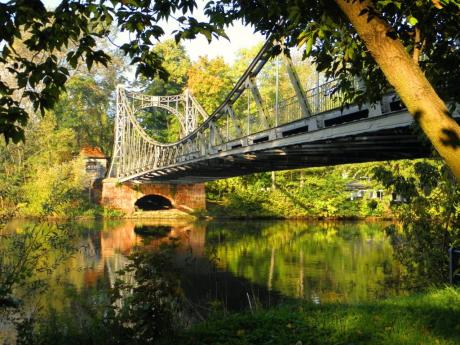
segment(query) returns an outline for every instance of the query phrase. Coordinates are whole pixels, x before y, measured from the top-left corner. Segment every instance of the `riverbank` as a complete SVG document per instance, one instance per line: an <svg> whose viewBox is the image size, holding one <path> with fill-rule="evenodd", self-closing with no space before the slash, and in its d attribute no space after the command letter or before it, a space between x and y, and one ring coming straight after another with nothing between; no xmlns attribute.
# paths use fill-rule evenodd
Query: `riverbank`
<svg viewBox="0 0 460 345"><path fill-rule="evenodd" d="M12 212L7 215L0 216L0 224L4 224L13 219L49 220L53 221L78 220L107 219L175 219L179 220L186 219L191 221L198 220L284 220L329 221L357 221L361 220L374 221L391 221L395 218L389 213L374 215L367 215L363 214L353 215L339 213L334 215L320 214L310 214L290 212L271 212L264 210L255 211L251 208L247 208L243 202L239 207L235 207L224 202L208 201L206 210L199 210L192 212L186 212L174 209L155 211L145 211L139 210L130 214L126 214L121 211L115 209L105 208L95 205L94 209L88 209L83 212L76 212L65 215L44 215L42 216L17 214Z"/></svg>
<svg viewBox="0 0 460 345"><path fill-rule="evenodd" d="M180 333L173 342L169 339L162 344L202 345L211 344L241 345L246 344L272 344L287 345L328 344L334 345L345 344L437 344L460 344L460 289L447 287L439 290L431 290L427 293L359 304L331 304L317 305L301 302L269 309L230 315L222 317L215 316L206 321Z"/></svg>
<svg viewBox="0 0 460 345"><path fill-rule="evenodd" d="M246 208L244 203L241 203L239 207L225 201L215 202L217 201L207 201L207 209L195 213L193 214L199 218L209 218L218 220L233 219L251 219L255 220L259 219L276 220L323 220L342 220L346 221L363 220L390 221L395 219L391 212L388 212L376 214L363 214L352 215L347 213L343 214L339 212L332 214L326 214L322 213L318 214L302 212L295 212L295 210L281 212L281 210L275 211L260 208L259 210L255 210L252 208ZM276 210L275 206L272 210Z"/></svg>
<svg viewBox="0 0 460 345"><path fill-rule="evenodd" d="M366 209L361 211L356 209L354 213L344 208L337 208L330 212L324 212L312 207L310 208L297 206L289 203L283 206L276 200L268 199L260 200L256 202L252 202L246 198L235 200L230 198L218 201L212 200L207 200L207 209L194 213L195 216L203 218L222 219L288 219L313 220L393 220L394 216L389 209L384 211L380 210L374 212L370 212Z"/></svg>
<svg viewBox="0 0 460 345"><path fill-rule="evenodd" d="M51 223L36 224L32 222L10 224L10 235L16 230L26 240L28 234L38 233L36 248L46 248L40 255L41 265L31 263L30 272L35 272L23 286L32 286L31 282L41 280L45 287L40 298L40 312L35 315L30 334L35 341L29 344L145 344L144 331L158 339L170 329L177 330L176 338L168 334L167 344L348 344L437 344L454 344L457 340L460 299L458 290L444 289L412 297L391 298L409 294L401 280L401 267L392 257L392 249L381 224L370 222L323 222L311 223L299 221L258 222L191 222L134 220L71 222L62 225ZM126 291L137 291L132 296L114 301L119 292L109 284L118 280ZM21 247L12 240L3 244L9 246L8 257L22 257ZM42 267L52 268L53 275L43 274ZM53 264L56 257L64 258L58 267ZM139 275L126 274L124 267L128 267ZM159 326L158 316L169 323ZM135 261L131 266L127 257L130 253ZM145 290L131 290L134 285Z"/></svg>

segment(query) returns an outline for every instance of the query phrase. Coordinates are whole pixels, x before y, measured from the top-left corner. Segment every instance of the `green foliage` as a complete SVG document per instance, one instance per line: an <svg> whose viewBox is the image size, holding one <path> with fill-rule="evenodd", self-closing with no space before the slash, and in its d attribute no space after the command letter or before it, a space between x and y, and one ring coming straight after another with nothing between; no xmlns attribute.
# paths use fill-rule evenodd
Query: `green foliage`
<svg viewBox="0 0 460 345"><path fill-rule="evenodd" d="M228 93L233 87L235 80L232 75L230 67L227 65L222 57L218 57L213 59L209 59L206 57L200 57L196 63L192 64L188 74L188 86L192 93L197 99L204 109L210 114L223 102Z"/></svg>
<svg viewBox="0 0 460 345"><path fill-rule="evenodd" d="M197 5L195 1L154 2L145 0L131 1L116 0L108 2L89 1L85 2L62 1L54 11L47 10L41 1L30 2L12 1L0 5L0 20L5 24L0 38L4 43L0 55L0 62L11 78L11 82L1 81L0 130L7 142L11 140L17 142L24 138L24 128L29 115L21 106L17 93L43 114L56 104L70 74L69 69L77 67L80 61L84 61L89 70L96 63L107 64L111 57L102 49L98 49L100 40L110 35L110 25L115 24L120 30L130 33L130 41L121 45L120 50L131 59L131 64L137 64L136 74L141 74L149 78L166 78L171 75L162 61L165 57L153 47L164 32L158 22L178 13L183 14L177 18L179 28L175 33L175 40L195 38L200 33L210 40L214 37L225 36L223 28L236 20L255 25L256 30L283 42L287 47L306 46L305 55L311 57L321 72L328 78L339 79L337 90L343 91L343 99L347 102L376 102L390 88L381 71L352 26L336 4L329 1L284 2L262 1L257 4L235 0L209 1L203 6L210 23L198 21L192 14ZM413 56L415 69L417 63L444 99L458 103L458 71L452 71L451 66L459 66L459 36L458 1L403 1L373 0L361 14L368 17L370 25L375 25L371 19L377 17L388 25L387 35L400 41ZM29 55L25 55L16 47L21 39ZM362 85L358 87L351 79L352 75L359 77ZM205 101L206 110L212 111L216 106ZM215 95L214 100L221 99L221 95Z"/></svg>
<svg viewBox="0 0 460 345"><path fill-rule="evenodd" d="M181 312L183 306L182 293L177 275L172 264L172 251L175 245L167 245L156 251L137 250L130 257L130 261L121 271L117 272L117 280L114 287L110 291L110 295L100 292L95 296L93 291L86 289L82 292L69 288L65 290L66 298L72 297L72 303L64 306L60 311L51 307L29 323L20 329L20 344L34 345L43 344L55 345L62 344L137 345L158 344L161 339L168 338L178 329L183 326Z"/></svg>
<svg viewBox="0 0 460 345"><path fill-rule="evenodd" d="M86 146L96 146L101 148L103 152L110 153L113 143L113 122L109 115L109 109L111 94L115 88L115 85L106 85L107 79L103 79L98 83L93 76L85 75L77 75L70 78L66 85L66 93L56 105L53 110L55 115L58 128L67 128L72 130L75 136L76 146L80 148ZM110 71L115 72L114 67Z"/></svg>
<svg viewBox="0 0 460 345"><path fill-rule="evenodd" d="M5 187L0 194L5 208L5 212L18 212L18 205L25 202L24 190L24 186L29 180L31 176L37 177L44 171L63 162L72 160L73 154L73 143L74 137L72 131L67 129L55 130L55 119L50 113L43 121L34 126L28 141L22 144L5 146L4 144L0 146L0 151L2 158L2 163L0 166L0 173Z"/></svg>
<svg viewBox="0 0 460 345"><path fill-rule="evenodd" d="M182 294L178 277L172 266L172 247L168 245L160 248L158 252L144 251L138 251L130 256L131 262L120 272L121 276L116 284L113 295L114 302L121 299L121 307L113 310L113 312L109 317L112 330L112 344L157 344L160 337L168 336L180 325L178 314L180 310ZM133 277L136 284L131 284L132 280L128 277Z"/></svg>
<svg viewBox="0 0 460 345"><path fill-rule="evenodd" d="M113 55L112 63L107 69L93 68L91 74L83 68L77 69L69 80L66 92L59 102L43 118L37 117L26 129L28 137L24 143L6 145L5 141L0 143L0 218L12 216L16 214L39 216L94 216L102 214L102 210L88 203L88 193L83 193L89 182L84 178L84 166L76 158L81 148L85 146L99 146L108 156L112 147L113 135L113 120L114 99L112 95L118 82L122 79L119 59Z"/></svg>
<svg viewBox="0 0 460 345"><path fill-rule="evenodd" d="M337 4L328 1L284 2L260 1L256 7L251 3L235 0L227 1L208 2L207 12L212 21L222 20L229 22L240 19L255 26L256 30L265 33L271 33L276 40L283 40L288 47L300 46L305 48L305 57L310 57L317 66L317 70L323 72L327 78L339 80L338 89L343 92L345 102L375 102L381 99L382 94L388 91L389 86L382 72L348 20ZM459 64L459 47L454 43L460 30L458 15L459 5L457 1L426 1L374 0L369 2L369 7L362 14L370 18L377 17L388 23L389 28L388 35L400 40L410 54L414 54L414 50L420 50L420 59L416 63L422 68L432 84L437 86L443 99L458 100L457 82L459 78L458 71L450 72L450 66ZM352 76L359 77L367 92L350 80Z"/></svg>
<svg viewBox="0 0 460 345"><path fill-rule="evenodd" d="M459 245L460 233L460 188L446 168L438 161L420 161L407 163L403 169L396 164L389 168L381 167L375 169L375 176L380 179L385 186L406 199L407 203L397 203L393 205L393 209L402 227L392 226L387 230L392 239L396 257L406 266L409 283L416 287L424 287L428 284L437 284L447 282L448 276L448 247Z"/></svg>
<svg viewBox="0 0 460 345"><path fill-rule="evenodd" d="M122 211L115 209L108 208L104 208L103 207L102 212L98 213L99 215L102 214L103 218L120 218L124 216L124 214Z"/></svg>
<svg viewBox="0 0 460 345"><path fill-rule="evenodd" d="M70 241L73 235L68 232L65 224L52 226L46 225L26 225L15 233L5 233L1 229L0 236L0 318L6 323L11 322L25 332L29 330L28 323L28 316L30 312L24 306L24 301L34 299L46 290L48 275L56 269L60 263L74 253L74 248ZM60 255L53 255L56 251Z"/></svg>
<svg viewBox="0 0 460 345"><path fill-rule="evenodd" d="M3 223L3 219L7 219L12 217L16 210L16 206L21 200L20 186L25 175L22 159L23 161L23 150L16 145L10 145L8 149L4 146L3 141L0 145L0 223Z"/></svg>
<svg viewBox="0 0 460 345"><path fill-rule="evenodd" d="M68 128L56 129L55 117L50 113L40 122L30 137L31 142L21 145L23 160L15 173L24 179L16 182L14 193L6 193L6 197L15 202L18 207L17 211L23 215L32 216L75 216L90 205L85 205L87 197L83 194L85 186L85 175L83 161L74 157L74 132ZM10 178L7 183L14 183Z"/></svg>
<svg viewBox="0 0 460 345"><path fill-rule="evenodd" d="M187 84L188 74L191 64L190 59L183 45L174 41L173 39L167 39L156 44L153 50L162 58L162 65L169 75L168 79L166 80L157 77L152 80L144 80L140 83L146 84L146 92L151 95L173 95L182 93Z"/></svg>
<svg viewBox="0 0 460 345"><path fill-rule="evenodd" d="M90 344L107 345L111 344L110 340L111 330L108 326L104 317L104 312L106 312L106 305L109 301L108 297L101 293L97 298L81 295L74 291L67 294L74 294L73 302L71 306L65 306L63 310L59 311L52 308L46 310L45 322L40 322L39 318L31 318L21 325L18 329L18 345L39 345L43 344L52 345L60 345L64 343L69 345Z"/></svg>
<svg viewBox="0 0 460 345"><path fill-rule="evenodd" d="M23 185L23 192L24 202L20 207L19 211L22 215L33 216L70 216L79 214L79 205L84 197L84 166L83 161L78 159L73 161L63 163L47 168L43 167L40 173L40 178L31 180Z"/></svg>
<svg viewBox="0 0 460 345"><path fill-rule="evenodd" d="M389 216L388 207L388 196L384 200L371 202L367 199L350 200L350 192L347 188L347 184L354 181L357 176L367 177L373 164L356 164L333 167L281 172L275 173L274 190L272 186L272 181L269 173L264 173L212 182L207 184L207 198L215 203L210 205L210 215L222 217L301 217L326 218L330 217L343 218L351 218L371 216ZM377 189L381 186L375 180L370 182L368 188Z"/></svg>
<svg viewBox="0 0 460 345"><path fill-rule="evenodd" d="M398 293L398 283L393 282L399 278L399 264L392 260L392 246L387 240L383 230L386 224L377 222L331 222L277 221L224 222L220 221L207 225L206 242L210 252L218 259L216 265L238 276L243 277L256 286L265 286L288 297L309 300L313 295L322 303L343 302L348 303L391 296Z"/></svg>
<svg viewBox="0 0 460 345"><path fill-rule="evenodd" d="M422 295L396 298L379 302L353 305L329 304L324 305L300 304L275 308L251 314L234 314L226 317L213 319L183 332L174 342L186 345L190 344L248 344L277 344L281 345L304 344L328 344L332 345L347 344L434 344L457 344L459 340L457 321L460 316L460 293L459 289L445 288L440 290L434 290Z"/></svg>
<svg viewBox="0 0 460 345"><path fill-rule="evenodd" d="M0 295L2 302L1 306L4 306L7 302L17 285L23 285L27 282L30 283L29 279L36 273L44 269L45 257L49 248L49 244L57 240L56 234L45 232L43 227L27 228L23 231L17 234L1 234L1 248L0 265L1 269L0 274ZM36 283L30 285L41 285Z"/></svg>
<svg viewBox="0 0 460 345"><path fill-rule="evenodd" d="M182 12L184 16L179 17L180 27L176 34L176 40L183 38L191 39L202 33L209 39L218 35L225 35L222 30L223 23L212 25L200 22L194 18L185 16L191 13L196 5L194 1L166 3L146 1L116 1L102 3L91 1L83 2L63 1L52 11L46 9L42 1L25 2L21 1L12 1L0 4L0 20L4 25L0 38L4 43L0 52L0 62L11 77L12 82L0 82L0 91L2 99L0 106L0 131L7 141L12 140L16 143L24 138L24 128L28 119L28 112L22 108L19 100L15 96L15 92L19 91L25 99L43 114L56 104L70 74L69 69L78 67L80 61L84 62L89 70L96 64L107 65L110 59L106 49L101 49L100 38L106 38L111 35L110 28L115 22L119 29L130 33L131 40L118 48L137 65L136 75L140 74L150 78L157 76L167 79L168 73L162 65L161 56L152 49L154 42L165 33L157 22L177 12ZM17 49L17 42L23 40L25 49L29 54L25 55Z"/></svg>

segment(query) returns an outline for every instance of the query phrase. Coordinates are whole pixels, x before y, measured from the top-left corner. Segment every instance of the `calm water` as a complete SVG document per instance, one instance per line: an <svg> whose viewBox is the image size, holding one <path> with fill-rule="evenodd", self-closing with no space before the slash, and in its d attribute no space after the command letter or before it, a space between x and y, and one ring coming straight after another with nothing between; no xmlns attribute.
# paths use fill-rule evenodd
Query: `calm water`
<svg viewBox="0 0 460 345"><path fill-rule="evenodd" d="M202 307L216 302L228 309L241 309L256 301L266 305L274 304L281 299L299 298L318 303L338 301L346 302L363 301L402 293L397 288L400 269L392 258L392 248L383 231L385 224L372 222L341 223L337 222L315 223L302 221L248 222L211 222L190 224L178 221L161 222L124 220L116 222L97 222L91 221L60 225L14 221L3 232L22 232L32 228L44 231L58 231L67 230L69 234L68 242L76 249L70 257L56 249L45 260L63 261L55 268L43 274L48 284L45 295L41 297L41 303L56 310L72 304L74 299L84 296L94 299L107 292L117 278L117 272L129 262L127 256L139 245L155 251L161 244L170 242L171 237L178 239L179 244L173 261L181 273L183 290L190 301ZM142 235L152 227L159 227L162 234L154 237Z"/></svg>

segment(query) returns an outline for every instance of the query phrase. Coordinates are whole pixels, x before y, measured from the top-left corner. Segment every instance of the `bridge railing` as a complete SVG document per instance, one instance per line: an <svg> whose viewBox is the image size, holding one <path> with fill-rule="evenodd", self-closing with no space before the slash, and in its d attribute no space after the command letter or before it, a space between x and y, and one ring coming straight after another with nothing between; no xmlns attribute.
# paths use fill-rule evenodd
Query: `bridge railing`
<svg viewBox="0 0 460 345"><path fill-rule="evenodd" d="M336 91L337 83L336 79L323 84L318 87L307 90L306 93L308 103L312 105L312 109L315 114L320 113L338 108L343 104L343 93Z"/></svg>
<svg viewBox="0 0 460 345"><path fill-rule="evenodd" d="M262 131L302 119L304 116L301 109L300 101L296 95L290 97L280 101L277 105L273 103L264 107L264 113L267 114L266 121L261 120L260 111L254 110L248 114L244 114L232 122L227 115L222 122L222 116L217 122L219 128L225 129L226 137L227 141L235 140ZM332 110L341 107L343 103L343 96L341 92L336 91L337 81L330 81L312 89L306 90L307 101L312 111L312 115Z"/></svg>
<svg viewBox="0 0 460 345"><path fill-rule="evenodd" d="M277 105L273 103L264 108L264 113L267 114L266 121L260 120L260 111L255 110L244 117L238 119L238 126L244 130L239 132L232 124L226 124L229 130L228 140L233 140L288 123L302 119L304 116L301 107L299 98L295 95L280 101ZM305 91L307 100L313 115L335 109L341 107L343 103L343 93L336 91L337 81L330 81L317 87Z"/></svg>

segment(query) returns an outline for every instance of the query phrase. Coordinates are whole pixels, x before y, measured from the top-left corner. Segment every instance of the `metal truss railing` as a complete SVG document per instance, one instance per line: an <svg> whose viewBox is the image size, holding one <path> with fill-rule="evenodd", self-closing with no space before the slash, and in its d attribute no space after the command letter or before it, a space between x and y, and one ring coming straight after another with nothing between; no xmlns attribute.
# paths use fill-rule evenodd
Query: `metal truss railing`
<svg viewBox="0 0 460 345"><path fill-rule="evenodd" d="M299 78L291 61L287 55L283 57L295 95L274 104L264 104L257 86L256 77L270 57L271 43L267 41L223 103L209 117L189 91L181 95L169 96L150 96L128 91L121 86L117 87L117 107L114 151L109 176L125 181L136 178L147 172L159 176L167 173L164 168L171 166L181 170L180 164L192 160L203 159L215 153L227 143L288 123L340 107L340 94L332 94L335 87L335 81L329 82L307 91L303 90ZM135 118L135 113L142 108L159 107L167 110L178 118L184 135L178 142L166 144L155 141L144 131ZM246 90L256 107L250 108L243 109L235 105ZM203 121L199 123L200 117Z"/></svg>

